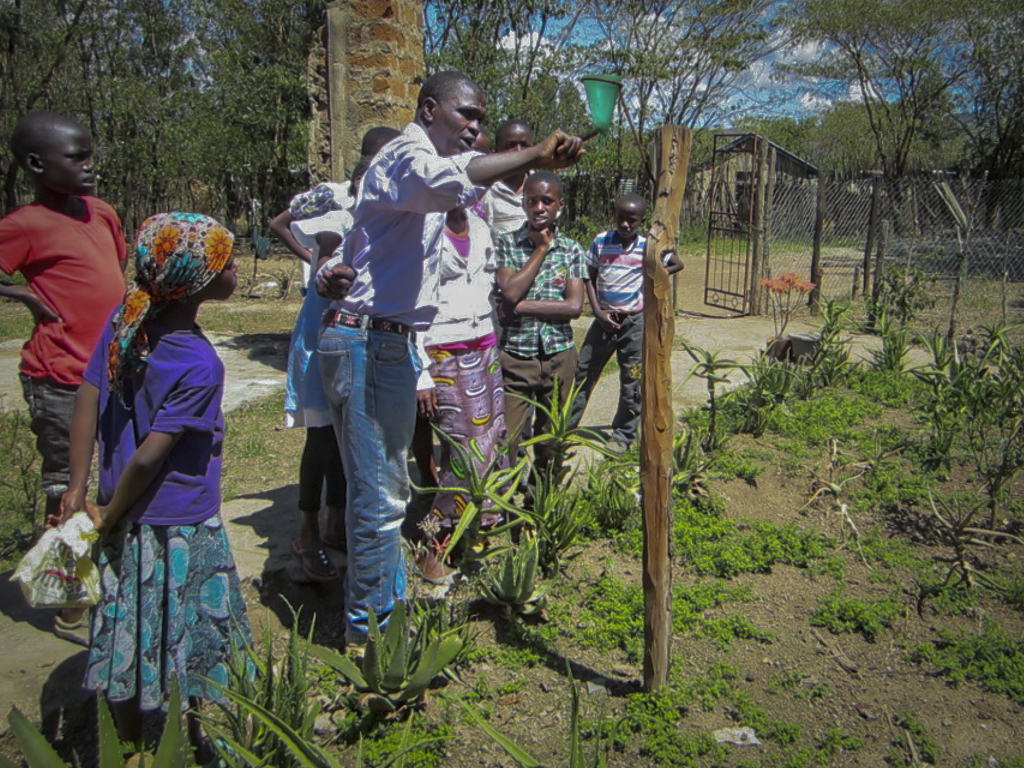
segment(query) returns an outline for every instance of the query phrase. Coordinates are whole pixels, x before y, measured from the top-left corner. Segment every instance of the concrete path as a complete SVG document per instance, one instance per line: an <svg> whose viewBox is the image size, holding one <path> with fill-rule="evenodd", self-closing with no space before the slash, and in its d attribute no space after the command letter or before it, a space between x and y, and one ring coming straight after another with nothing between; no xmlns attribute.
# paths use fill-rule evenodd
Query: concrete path
<svg viewBox="0 0 1024 768"><path fill-rule="evenodd" d="M34 720L42 719L52 734L59 727L60 713L88 702L80 687L87 652L52 635L53 611L33 611L26 606L19 589L6 574L0 577L0 717L14 704ZM224 504L223 512L242 579L250 579L265 594L295 594L301 603L311 587L289 551L296 524L294 514L297 492L295 485L276 489L254 489L252 493ZM211 335L227 368L226 411L283 387L286 339L280 334L250 334L242 336ZM770 318L740 318L694 312L684 313L677 318L677 334L696 347L720 351L724 356L743 362L751 360L773 331ZM686 377L693 364L686 352L676 351L673 356L673 401L678 409L704 402L706 390L703 380ZM24 407L16 374L19 343L0 344L0 407ZM587 426L606 426L614 413L618 394L618 376L608 375L598 383L583 423ZM312 586L320 595L319 608L341 608L338 583ZM317 636L333 636L339 631L334 610L324 610L318 619ZM878 340L867 336L853 339L856 357L865 357ZM812 330L806 323L794 322L791 333ZM742 375L735 375L734 384L742 383ZM7 728L4 717L0 732Z"/></svg>

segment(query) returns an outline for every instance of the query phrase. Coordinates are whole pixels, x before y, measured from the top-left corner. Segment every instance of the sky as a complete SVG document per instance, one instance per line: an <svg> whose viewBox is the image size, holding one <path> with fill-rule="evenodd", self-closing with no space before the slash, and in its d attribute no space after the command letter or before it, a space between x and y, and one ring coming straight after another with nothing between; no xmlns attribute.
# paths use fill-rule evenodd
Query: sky
<svg viewBox="0 0 1024 768"><path fill-rule="evenodd" d="M737 97L733 101L732 114L736 116L787 116L800 119L826 111L837 102L836 94L828 94L813 79L781 71L781 65L813 62L823 55L824 47L821 43L808 42L786 45L777 32L777 37L765 45L771 51L736 78ZM586 45L602 39L605 34L595 20L582 18L573 27L569 40L573 43ZM569 19L549 22L547 38L552 41L564 34ZM861 100L858 92L852 90L839 98L845 100ZM511 49L513 42L510 32L502 41L503 46Z"/></svg>

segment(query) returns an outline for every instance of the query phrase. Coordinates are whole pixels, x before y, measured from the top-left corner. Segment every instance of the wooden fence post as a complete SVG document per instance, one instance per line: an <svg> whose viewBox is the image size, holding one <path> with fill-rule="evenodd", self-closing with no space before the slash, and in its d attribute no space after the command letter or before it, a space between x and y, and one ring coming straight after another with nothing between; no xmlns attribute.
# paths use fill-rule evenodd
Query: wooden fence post
<svg viewBox="0 0 1024 768"><path fill-rule="evenodd" d="M817 312L822 290L822 279L821 256L824 222L826 211L826 195L828 183L827 177L820 172L817 181L817 196L812 251L810 280L814 283L814 287L810 293L808 302L812 312Z"/></svg>
<svg viewBox="0 0 1024 768"><path fill-rule="evenodd" d="M684 192L690 152L691 132L683 126L663 126L657 134L653 163L657 181L652 221L643 260L644 321L642 393L641 480L644 542L643 546L644 638L644 690L650 692L667 683L671 656L671 609L672 501L670 487L674 417L671 395L671 359L674 330L671 283L660 257L661 252L677 244L681 200Z"/></svg>
<svg viewBox="0 0 1024 768"><path fill-rule="evenodd" d="M751 216L752 224L752 242L749 283L747 287L749 299L749 314L755 316L762 315L763 293L759 283L764 274L764 267L762 261L765 241L764 234L765 212L766 204L765 197L768 172L767 142L758 138L754 140L756 153L751 159L751 166L755 182L753 211Z"/></svg>
<svg viewBox="0 0 1024 768"><path fill-rule="evenodd" d="M872 256L877 231L881 188L881 180L879 175L875 175L872 182L872 194L870 207L868 231L865 245L863 265L863 294L867 296L871 286Z"/></svg>

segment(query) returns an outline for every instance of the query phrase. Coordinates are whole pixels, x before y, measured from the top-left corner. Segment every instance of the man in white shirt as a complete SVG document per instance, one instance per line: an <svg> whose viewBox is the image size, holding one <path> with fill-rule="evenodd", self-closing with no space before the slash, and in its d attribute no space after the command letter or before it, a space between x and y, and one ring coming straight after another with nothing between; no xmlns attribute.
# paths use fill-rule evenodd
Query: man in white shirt
<svg viewBox="0 0 1024 768"><path fill-rule="evenodd" d="M439 241L447 211L479 202L488 186L500 179L536 168L558 169L575 164L583 154L581 139L556 131L530 150L482 155L471 151L485 115L485 96L471 79L459 72L440 72L428 78L421 88L415 120L378 153L363 179L351 231L343 246L343 255L325 263L318 276L318 291L335 299L320 334L321 375L329 398L348 484L346 519L349 561L346 577L346 641L357 646L366 640L370 608L384 625L396 600L405 599L405 581L400 532L408 496L407 453L415 425L418 357L410 342L413 332L428 329L437 311Z"/></svg>

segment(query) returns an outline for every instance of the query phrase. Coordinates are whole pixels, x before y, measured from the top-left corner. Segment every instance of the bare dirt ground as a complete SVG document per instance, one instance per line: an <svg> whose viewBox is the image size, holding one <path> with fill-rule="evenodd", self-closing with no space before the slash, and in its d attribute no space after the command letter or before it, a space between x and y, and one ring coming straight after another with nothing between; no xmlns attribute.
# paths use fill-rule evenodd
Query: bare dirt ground
<svg viewBox="0 0 1024 768"><path fill-rule="evenodd" d="M895 723L901 710L912 711L941 744L941 765L962 765L972 754L1019 754L1022 709L1011 700L970 685L954 690L927 669L903 660L908 646L935 635L937 625L977 632L982 615L939 619L909 609L899 623L872 644L852 634L837 637L808 625L807 616L835 582L805 569L779 567L766 574L739 577L738 583L754 582L756 598L741 609L754 624L776 633L772 643L741 642L725 652L708 639L676 638L674 652L690 660L679 673L686 677L716 661L728 661L740 670L735 686L773 713L818 734L831 725L868 739L865 747L830 764L879 766L903 733ZM254 623L279 632L288 620L284 599L317 615L317 641L336 644L340 639L341 584L308 584L290 554L297 486L254 488L223 506ZM16 705L53 734L89 724L87 698L79 691L85 652L50 635L52 613L27 609L16 586L0 577L0 702ZM551 659L549 664L531 670L529 684L495 701L492 722L549 765L561 764L567 740L567 686L563 659ZM801 509L810 494L806 476L779 471L750 484L736 479L716 488L726 503L728 517L743 521L791 522L841 536L843 522L821 510ZM691 343L741 361L750 359L773 333L771 318L737 318L701 305L701 261L689 262L681 313L677 316L676 333ZM214 339L228 369L227 410L283 385L285 348L280 338L228 335ZM583 703L587 718L621 711L620 693L635 689L642 670L622 653L573 656L574 673L594 692ZM569 580L593 579L606 570L639 583L639 565L603 545L590 545L570 567ZM446 766L507 766L512 764L498 748L460 724ZM677 409L705 402L704 382L686 376L693 362L683 351L673 354L673 401ZM607 425L616 406L617 376L607 375L595 391L584 425ZM701 733L733 725L724 709L689 711L679 724L680 729ZM871 584L867 572L851 554L846 578L877 597L891 594L900 584ZM462 682L471 687L485 675L494 689L514 681L522 673L486 665L471 672ZM773 681L783 675L796 680L802 689L828 691L823 697L780 697ZM1024 630L1020 615L995 603L984 608L1018 638ZM474 622L481 643L495 643L501 625L485 613ZM0 387L17 380L8 358L16 358L16 349L0 348ZM611 765L657 765L651 757L610 753ZM878 342L874 337L853 337L858 357ZM789 331L810 331L813 319L801 315ZM4 400L21 404L16 388ZM851 661L854 671L844 668L839 659Z"/></svg>

